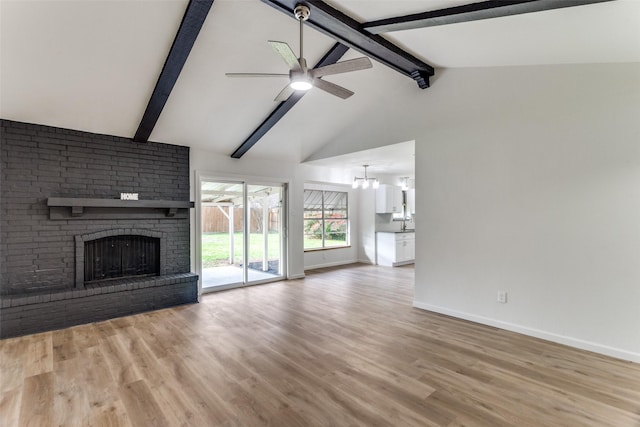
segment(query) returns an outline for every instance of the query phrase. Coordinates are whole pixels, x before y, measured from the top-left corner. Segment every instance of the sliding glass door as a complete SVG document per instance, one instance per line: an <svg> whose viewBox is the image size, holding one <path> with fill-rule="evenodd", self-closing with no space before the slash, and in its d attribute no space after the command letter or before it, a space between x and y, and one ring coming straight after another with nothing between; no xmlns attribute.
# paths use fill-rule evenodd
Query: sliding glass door
<svg viewBox="0 0 640 427"><path fill-rule="evenodd" d="M284 219L285 184L266 184L216 180L200 177L199 209L199 249L201 282L203 291L224 289L276 280L283 278L285 258L283 225Z"/></svg>
<svg viewBox="0 0 640 427"><path fill-rule="evenodd" d="M279 277L283 276L282 261L283 248L282 211L283 190L281 186L247 185L248 197L249 230L247 242L248 254L248 281L264 280L274 276Z"/></svg>
<svg viewBox="0 0 640 427"><path fill-rule="evenodd" d="M244 187L242 183L201 181L200 206L201 243L200 247L201 265L201 273L200 278L203 289L207 288L244 283L243 265L244 259Z"/></svg>

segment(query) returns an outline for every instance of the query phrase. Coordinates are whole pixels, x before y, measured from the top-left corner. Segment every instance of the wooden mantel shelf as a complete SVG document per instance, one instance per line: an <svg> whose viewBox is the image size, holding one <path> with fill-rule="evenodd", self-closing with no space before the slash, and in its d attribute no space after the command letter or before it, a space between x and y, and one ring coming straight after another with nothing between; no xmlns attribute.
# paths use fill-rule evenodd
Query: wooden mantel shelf
<svg viewBox="0 0 640 427"><path fill-rule="evenodd" d="M147 200L130 200L87 198L70 198L52 197L47 199L47 204L50 213L49 217L53 220L68 219L145 219L166 217L171 218L183 218L188 216L188 209L195 207L193 201Z"/></svg>
<svg viewBox="0 0 640 427"><path fill-rule="evenodd" d="M194 202L188 201L149 200L131 200L109 199L87 198L70 198L52 197L47 200L47 206L69 207L80 206L85 207L140 208L156 208L160 209L171 208L194 208Z"/></svg>

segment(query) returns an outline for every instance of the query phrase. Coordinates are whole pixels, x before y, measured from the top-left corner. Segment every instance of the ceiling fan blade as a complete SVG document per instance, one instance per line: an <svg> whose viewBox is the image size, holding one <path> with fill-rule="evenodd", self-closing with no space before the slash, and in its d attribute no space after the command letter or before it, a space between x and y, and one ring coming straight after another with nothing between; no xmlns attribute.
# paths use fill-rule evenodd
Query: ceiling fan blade
<svg viewBox="0 0 640 427"><path fill-rule="evenodd" d="M272 47L283 59L286 62L290 69L297 70L301 68L300 62L293 51L290 47L286 42L275 41L269 40L268 42Z"/></svg>
<svg viewBox="0 0 640 427"><path fill-rule="evenodd" d="M232 77L236 78L237 77L289 77L289 74L275 73L226 73L224 74L228 77Z"/></svg>
<svg viewBox="0 0 640 427"><path fill-rule="evenodd" d="M332 75L355 71L371 68L372 64L369 58L364 57L358 58L324 66L309 71L310 75L315 78L328 75Z"/></svg>
<svg viewBox="0 0 640 427"><path fill-rule="evenodd" d="M281 102L286 100L293 94L294 90L294 89L289 86L291 85L287 85L276 97L274 100L276 102Z"/></svg>
<svg viewBox="0 0 640 427"><path fill-rule="evenodd" d="M330 82L324 80L318 79L313 79L313 86L317 87L317 88L343 99L347 99L355 93L345 88Z"/></svg>

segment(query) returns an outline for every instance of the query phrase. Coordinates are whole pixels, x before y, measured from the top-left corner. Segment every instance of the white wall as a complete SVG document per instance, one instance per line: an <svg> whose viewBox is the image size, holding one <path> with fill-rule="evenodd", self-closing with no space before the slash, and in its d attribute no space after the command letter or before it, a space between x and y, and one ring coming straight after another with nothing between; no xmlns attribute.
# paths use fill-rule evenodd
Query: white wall
<svg viewBox="0 0 640 427"><path fill-rule="evenodd" d="M367 190L359 189L357 195L359 207L358 216L359 223L358 232L359 239L358 246L358 258L359 262L374 264L376 263L375 215L375 190L368 188Z"/></svg>
<svg viewBox="0 0 640 427"><path fill-rule="evenodd" d="M479 108L476 115L459 117L457 126L429 129L416 138L418 209L421 221L417 243L415 305L424 308L640 362L640 64L569 66L456 70L458 90L467 92L467 102ZM508 291L508 304L496 303L497 290ZM480 85L482 81L498 80L500 85Z"/></svg>
<svg viewBox="0 0 640 427"><path fill-rule="evenodd" d="M415 306L425 308L640 362L640 63L451 69L437 70L432 87L422 92L404 81L390 79L387 90L390 101L361 112L360 123L380 124L347 128L312 157L334 156L412 139L416 141L416 185L417 213ZM508 291L508 304L496 303L497 290Z"/></svg>

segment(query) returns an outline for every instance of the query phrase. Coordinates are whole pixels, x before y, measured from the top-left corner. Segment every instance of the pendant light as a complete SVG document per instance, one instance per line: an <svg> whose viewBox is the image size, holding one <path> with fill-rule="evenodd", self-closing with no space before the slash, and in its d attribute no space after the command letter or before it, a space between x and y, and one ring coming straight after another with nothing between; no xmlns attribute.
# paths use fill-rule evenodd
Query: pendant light
<svg viewBox="0 0 640 427"><path fill-rule="evenodd" d="M372 177L368 177L367 173L367 169L370 165L363 165L364 169L364 177L354 177L352 187L355 189L360 187L366 190L371 185L373 189L377 189L379 186L379 182L377 178Z"/></svg>

